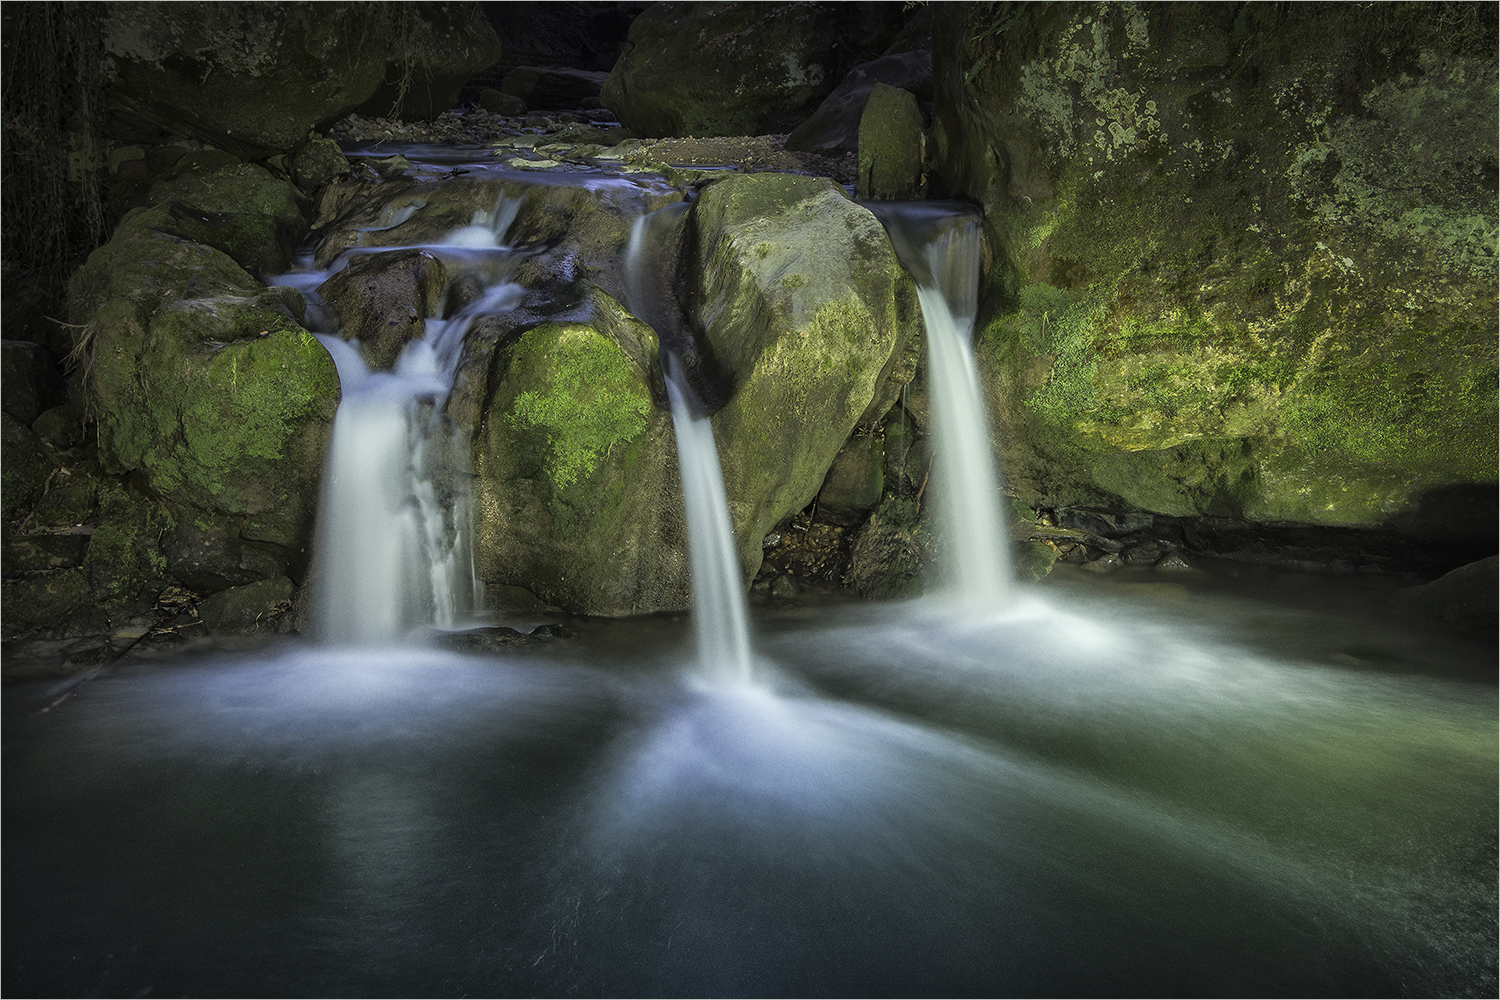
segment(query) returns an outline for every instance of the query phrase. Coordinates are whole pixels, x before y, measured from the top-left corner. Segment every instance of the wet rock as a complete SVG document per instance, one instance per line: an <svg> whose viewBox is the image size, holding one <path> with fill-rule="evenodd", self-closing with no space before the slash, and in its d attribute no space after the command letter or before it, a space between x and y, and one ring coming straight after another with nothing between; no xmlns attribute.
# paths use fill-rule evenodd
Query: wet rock
<svg viewBox="0 0 1500 1000"><path fill-rule="evenodd" d="M857 434L848 440L835 456L817 498L818 518L829 523L849 527L859 523L880 501L884 487L884 453L882 440L870 434Z"/></svg>
<svg viewBox="0 0 1500 1000"><path fill-rule="evenodd" d="M1398 590L1391 598L1388 604L1397 609L1441 620L1456 626L1478 632L1495 634L1500 617L1500 586L1497 582L1497 575L1500 571L1500 557L1491 556L1458 568L1427 584Z"/></svg>
<svg viewBox="0 0 1500 1000"><path fill-rule="evenodd" d="M995 253L983 297L993 316L977 336L1009 482L1054 504L1122 504L1173 516L1367 527L1397 522L1442 485L1494 483L1496 460L1494 336L1496 186L1495 173L1497 70L1492 30L1456 31L1430 12L1299 5L1273 21L1245 21L1227 7L1026 6L997 21L976 7L933 4L935 185L984 205L987 246ZM1442 148L1444 158L1389 157L1392 148ZM1468 531L1493 537L1493 517L1471 516Z"/></svg>
<svg viewBox="0 0 1500 1000"><path fill-rule="evenodd" d="M495 626L451 632L435 632L433 636L438 645L461 652L482 653L531 648L544 647L562 639L572 638L576 635L564 625L550 624L537 627L528 633L504 626Z"/></svg>
<svg viewBox="0 0 1500 1000"><path fill-rule="evenodd" d="M338 319L341 337L359 340L365 360L373 370L389 370L409 342L422 338L426 319L437 314L447 282L446 268L438 258L422 250L401 250L358 257L322 284L316 291Z"/></svg>
<svg viewBox="0 0 1500 1000"><path fill-rule="evenodd" d="M338 378L326 351L293 317L301 298L290 289L266 289L222 251L161 233L128 217L109 244L94 252L69 285L72 321L88 325L92 363L87 390L98 424L99 460L103 473L116 476L134 473L166 502L218 515L247 518L245 534L296 551L307 547L329 428L339 395Z"/></svg>
<svg viewBox="0 0 1500 1000"><path fill-rule="evenodd" d="M859 119L856 196L880 200L896 200L915 198L920 187L922 174L923 122L915 97L907 91L875 83Z"/></svg>
<svg viewBox="0 0 1500 1000"><path fill-rule="evenodd" d="M211 595L198 606L197 613L211 635L242 635L275 630L275 621L289 613L295 584L287 577L278 577L220 591Z"/></svg>
<svg viewBox="0 0 1500 1000"><path fill-rule="evenodd" d="M861 115L877 83L907 91L929 102L932 95L932 66L930 53L925 51L907 51L885 56L855 68L824 101L813 115L791 131L786 140L786 148L829 155L840 155L858 151Z"/></svg>
<svg viewBox="0 0 1500 1000"><path fill-rule="evenodd" d="M1014 546L1012 554L1013 567L1017 579L1024 582L1039 580L1048 575L1057 561L1058 552L1053 547L1043 542L1026 542Z"/></svg>
<svg viewBox="0 0 1500 1000"><path fill-rule="evenodd" d="M525 587L548 604L589 613L619 615L688 605L689 586L675 440L668 411L652 390L660 381L655 334L610 298L596 291L588 321L545 322L495 347L485 370L473 370L454 400L457 408L483 405L474 455L477 571L485 583Z"/></svg>
<svg viewBox="0 0 1500 1000"><path fill-rule="evenodd" d="M310 141L298 151L291 164L292 177L297 186L305 192L310 192L339 177L349 173L350 165L337 143L330 139L318 138Z"/></svg>
<svg viewBox="0 0 1500 1000"><path fill-rule="evenodd" d="M1181 552L1170 552L1154 565L1154 571L1164 573L1173 573L1196 572L1196 569Z"/></svg>
<svg viewBox="0 0 1500 1000"><path fill-rule="evenodd" d="M524 115L528 109L526 103L519 97L491 88L484 88L479 92L477 100L479 104L484 110L511 117Z"/></svg>
<svg viewBox="0 0 1500 1000"><path fill-rule="evenodd" d="M46 534L32 535L14 534L6 524L4 535L3 572L7 574L74 568L81 565L89 542L89 536L84 534Z"/></svg>
<svg viewBox="0 0 1500 1000"><path fill-rule="evenodd" d="M625 50L611 72L599 98L633 131L644 136L722 136L784 133L799 123L834 87L833 48L839 32L839 16L833 8L814 4L729 2L725 3L658 3L647 9L631 24Z"/></svg>
<svg viewBox="0 0 1500 1000"><path fill-rule="evenodd" d="M924 586L924 571L929 559L930 539L924 526L920 523L916 507L911 501L892 498L882 503L855 537L852 548L850 570L844 582L864 598L876 600L912 597L921 593Z"/></svg>

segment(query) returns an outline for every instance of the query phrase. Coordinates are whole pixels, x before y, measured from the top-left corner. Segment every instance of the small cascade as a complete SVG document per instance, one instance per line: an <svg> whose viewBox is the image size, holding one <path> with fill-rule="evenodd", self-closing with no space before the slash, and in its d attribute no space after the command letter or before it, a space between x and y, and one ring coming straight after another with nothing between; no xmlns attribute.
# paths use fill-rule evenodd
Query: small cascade
<svg viewBox="0 0 1500 1000"><path fill-rule="evenodd" d="M948 574L943 593L949 601L972 606L994 606L1006 600L1013 578L1010 552L1000 502L1001 479L991 446L984 397L973 354L972 340L978 300L980 237L978 217L969 206L922 202L865 203L885 225L900 259L916 282L927 335L927 371L932 402L940 525Z"/></svg>
<svg viewBox="0 0 1500 1000"><path fill-rule="evenodd" d="M688 209L687 203L678 203L636 220L627 248L626 271L630 311L654 327L662 343L662 360L672 413L683 491L694 599L693 612L701 676L716 685L744 685L753 681L746 601L717 448L709 416L687 381L678 352L670 344L685 332L679 310L670 292L671 271L649 264L664 255L660 252Z"/></svg>
<svg viewBox="0 0 1500 1000"><path fill-rule="evenodd" d="M479 298L448 320L427 319L423 338L407 345L390 372L370 372L356 346L330 334L318 335L337 365L343 394L333 427L318 521L315 622L318 636L332 644L366 646L390 644L424 626L450 628L482 608L483 585L474 572L472 523L464 442L443 413L461 359L464 336L473 317L509 308L520 295L520 287L502 280L492 283ZM502 241L521 203L502 194L493 210L477 212L473 223L451 234L441 247L503 249ZM327 276L303 273L282 279L309 292Z"/></svg>

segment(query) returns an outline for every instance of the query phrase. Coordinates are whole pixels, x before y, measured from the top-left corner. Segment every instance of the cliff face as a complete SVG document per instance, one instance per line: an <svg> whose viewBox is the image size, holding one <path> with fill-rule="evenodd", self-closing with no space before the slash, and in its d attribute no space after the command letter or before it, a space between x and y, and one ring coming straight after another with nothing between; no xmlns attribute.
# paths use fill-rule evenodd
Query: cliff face
<svg viewBox="0 0 1500 1000"><path fill-rule="evenodd" d="M1496 69L1494 25L1462 5L1391 7L1089 4L945 4L936 9L934 139L937 187L983 204L988 261L979 339L992 397L997 440L1013 486L1031 504L1135 507L1163 515L1493 532L1496 461Z"/></svg>

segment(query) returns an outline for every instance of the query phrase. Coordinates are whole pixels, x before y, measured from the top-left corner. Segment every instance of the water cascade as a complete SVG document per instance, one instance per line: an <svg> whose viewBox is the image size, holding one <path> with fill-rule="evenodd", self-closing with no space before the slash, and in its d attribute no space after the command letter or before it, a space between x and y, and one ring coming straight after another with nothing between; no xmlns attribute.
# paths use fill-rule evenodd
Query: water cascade
<svg viewBox="0 0 1500 1000"><path fill-rule="evenodd" d="M972 342L978 299L981 231L976 213L968 206L928 202L872 202L866 204L884 224L902 262L916 282L927 336L927 375L931 399L937 477L935 485L945 561L949 568L941 597L949 603L991 608L1006 600L1013 574L1000 503L1001 480L991 447L983 391L976 367Z"/></svg>
<svg viewBox="0 0 1500 1000"><path fill-rule="evenodd" d="M461 358L464 333L473 317L506 309L521 291L507 280L505 236L522 202L500 192L493 210L477 210L472 223L453 232L443 242L419 248L488 267L491 281L478 298L448 319L427 319L422 338L406 345L390 372L371 372L356 346L330 333L317 334L337 365L343 394L333 427L318 520L315 614L316 634L335 645L388 645L424 626L451 628L482 607L482 584L474 573L470 502L466 490L465 436L456 433L443 412ZM314 289L349 261L347 253L329 272L303 271L279 279L300 288L317 305ZM396 226L412 213L408 210L380 220Z"/></svg>
<svg viewBox="0 0 1500 1000"><path fill-rule="evenodd" d="M678 338L682 320L669 288L671 275L658 266L662 255L656 252L673 236L688 206L679 202L635 221L627 248L626 265L629 304L634 314L652 324L663 344L662 359L673 420L683 491L694 596L693 616L701 676L716 684L745 684L753 679L745 593L723 482L721 466L709 416L688 383L678 353L669 343Z"/></svg>

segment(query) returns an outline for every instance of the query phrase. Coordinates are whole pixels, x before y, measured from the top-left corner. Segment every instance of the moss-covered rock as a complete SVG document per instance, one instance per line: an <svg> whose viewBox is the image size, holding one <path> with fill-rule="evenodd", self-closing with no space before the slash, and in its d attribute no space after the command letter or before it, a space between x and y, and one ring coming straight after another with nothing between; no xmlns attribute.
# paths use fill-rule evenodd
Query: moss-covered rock
<svg viewBox="0 0 1500 1000"><path fill-rule="evenodd" d="M93 255L71 283L71 313L88 331L91 363L88 390L98 424L99 462L107 476L135 475L164 501L208 517L237 519L243 536L280 547L296 560L307 546L329 428L339 395L338 377L325 349L297 322L302 300L293 289L263 287L222 251L139 225L139 218Z"/></svg>
<svg viewBox="0 0 1500 1000"><path fill-rule="evenodd" d="M42 496L54 471L56 464L31 429L7 413L0 413L0 425L3 429L3 453L0 457L0 477L4 477L0 490L0 504L3 508L3 520L10 521L21 519Z"/></svg>
<svg viewBox="0 0 1500 1000"><path fill-rule="evenodd" d="M1493 21L1457 7L1297 5L1285 8L1207 4L1125 5L944 5L937 10L935 131L938 176L948 191L983 203L991 266L986 281L979 340L1009 482L1027 499L1048 505L1133 506L1164 513L1349 526L1397 522L1435 492L1494 483L1496 476L1496 64Z"/></svg>
<svg viewBox="0 0 1500 1000"><path fill-rule="evenodd" d="M626 614L686 605L688 595L685 537L670 415L653 395L652 384L660 384L654 333L608 297L598 293L590 322L548 322L529 330L494 352L489 398L476 448L476 556L479 575L489 583L523 587L552 604L597 614Z"/></svg>
<svg viewBox="0 0 1500 1000"><path fill-rule="evenodd" d="M732 519L747 576L759 565L761 539L781 519L801 509L815 497L835 456L860 421L878 421L883 414L866 412L921 328L910 302L916 293L879 222L831 181L790 175L762 174L730 178L706 187L689 215L693 247L689 296L692 324L703 331L698 379L711 403Z"/></svg>
<svg viewBox="0 0 1500 1000"><path fill-rule="evenodd" d="M925 585L925 570L931 558L932 539L915 503L908 499L889 498L878 507L859 531L853 542L850 567L845 583L865 598L879 600L915 597L922 593Z"/></svg>
<svg viewBox="0 0 1500 1000"><path fill-rule="evenodd" d="M272 619L278 619L290 610L290 604L296 585L287 577L275 577L219 591L206 599L198 606L197 611L209 634L224 635L250 634L268 630Z"/></svg>
<svg viewBox="0 0 1500 1000"><path fill-rule="evenodd" d="M839 80L831 60L840 25L832 6L809 3L667 3L654 4L633 21L624 50L599 96L603 104L616 112L625 126L645 137L755 135L788 131L815 109Z"/></svg>

